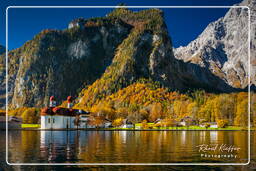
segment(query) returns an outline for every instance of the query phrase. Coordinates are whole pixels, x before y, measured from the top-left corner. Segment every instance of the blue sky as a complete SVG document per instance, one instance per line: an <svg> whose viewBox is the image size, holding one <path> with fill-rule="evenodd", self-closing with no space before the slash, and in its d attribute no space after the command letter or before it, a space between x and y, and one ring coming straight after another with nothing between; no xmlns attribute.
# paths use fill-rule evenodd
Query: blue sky
<svg viewBox="0 0 256 171"><path fill-rule="evenodd" d="M69 8L61 9L46 9L10 8L8 14L9 30L8 28L9 42L8 47L11 49L18 48L28 40L32 39L34 35L35 35L44 29L65 29L70 21L76 18L81 17L87 18L104 16L113 9L73 9ZM172 5L183 6L185 5L190 6L211 6L232 5L240 2L242 0L224 0L226 1L218 0L139 0L99 0L95 1L91 0L86 1L78 0L36 0L38 1L30 0L10 0L7 2L2 2L0 8L1 11L0 16L0 26L1 30L0 37L0 44L5 45L5 10L7 6L19 6L32 5L36 6L43 5L47 6L52 5L65 6L69 5L76 6L99 6L97 5L106 6L115 6L120 3L124 3L129 6L168 6L174 6ZM224 16L228 9L183 9L163 9L165 14L165 19L168 29L170 37L171 36L174 47L183 46L187 45L191 41L195 39L204 29L210 22L214 21L223 16Z"/></svg>

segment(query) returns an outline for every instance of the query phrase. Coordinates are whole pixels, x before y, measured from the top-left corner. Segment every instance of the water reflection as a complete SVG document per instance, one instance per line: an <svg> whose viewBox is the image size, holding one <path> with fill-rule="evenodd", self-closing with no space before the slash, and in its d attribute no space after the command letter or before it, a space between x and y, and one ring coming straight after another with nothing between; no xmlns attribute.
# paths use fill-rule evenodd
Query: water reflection
<svg viewBox="0 0 256 171"><path fill-rule="evenodd" d="M106 163L115 163L119 162L128 163L148 163L152 162L157 163L186 162L247 162L247 131L11 131L9 134L9 162L41 162L64 163L62 162L91 163L99 162ZM202 157L197 146L201 144L206 144L210 145L219 144L233 145L242 149L231 153L237 156L237 158L209 158ZM207 151L206 154L219 154L219 151ZM224 150L223 154L228 154Z"/></svg>
<svg viewBox="0 0 256 171"><path fill-rule="evenodd" d="M40 144L40 153L42 158L48 158L47 160L51 162L53 161L55 162L59 162L72 161L76 160L76 156L75 155L77 150L76 145L77 143L78 145L78 136L75 134L79 132L73 131L41 131Z"/></svg>

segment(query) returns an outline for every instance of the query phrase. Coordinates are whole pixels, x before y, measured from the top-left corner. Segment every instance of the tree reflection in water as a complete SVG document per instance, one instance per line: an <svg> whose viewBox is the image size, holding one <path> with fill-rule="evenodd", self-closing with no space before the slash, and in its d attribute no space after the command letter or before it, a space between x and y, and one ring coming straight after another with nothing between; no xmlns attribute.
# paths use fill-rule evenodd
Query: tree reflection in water
<svg viewBox="0 0 256 171"><path fill-rule="evenodd" d="M247 131L11 131L9 134L9 162L46 163L163 163L186 162L246 162L248 153L247 146ZM220 144L218 145L224 144L236 146L241 148L241 150L233 153L239 156L237 159L233 158L206 158L200 156L198 145L201 144ZM218 154L218 152L207 152L207 154Z"/></svg>

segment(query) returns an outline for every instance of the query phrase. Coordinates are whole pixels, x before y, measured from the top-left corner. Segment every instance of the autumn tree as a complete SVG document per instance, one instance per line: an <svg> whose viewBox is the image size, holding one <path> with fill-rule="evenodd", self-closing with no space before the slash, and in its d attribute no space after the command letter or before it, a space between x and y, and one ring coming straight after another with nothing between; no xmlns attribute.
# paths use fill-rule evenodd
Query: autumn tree
<svg viewBox="0 0 256 171"><path fill-rule="evenodd" d="M113 107L109 102L100 102L100 103L94 106L93 105L92 112L97 113L100 115L104 115L105 117L106 118L112 120L114 120L116 118L115 111Z"/></svg>
<svg viewBox="0 0 256 171"><path fill-rule="evenodd" d="M198 110L199 118L202 119L203 119L207 121L214 121L215 119L214 111L213 107L214 109L213 100L215 99L208 99L205 103L205 104L201 106L199 112Z"/></svg>
<svg viewBox="0 0 256 171"><path fill-rule="evenodd" d="M88 124L96 127L97 128L101 127L104 123L105 121L105 116L103 114L97 113L93 113L95 114L91 114L91 116L89 118L89 123Z"/></svg>
<svg viewBox="0 0 256 171"><path fill-rule="evenodd" d="M228 120L224 119L219 119L218 121L217 119L217 124L218 128L226 128L224 127L228 126Z"/></svg>
<svg viewBox="0 0 256 171"><path fill-rule="evenodd" d="M188 104L187 109L188 116L191 116L193 118L198 118L198 111L199 109L196 102L192 102Z"/></svg>
<svg viewBox="0 0 256 171"><path fill-rule="evenodd" d="M143 120L141 124L142 129L148 129L149 128L147 122L147 120Z"/></svg>
<svg viewBox="0 0 256 171"><path fill-rule="evenodd" d="M180 119L188 115L189 115L188 112L187 108L188 104L188 101L180 100L175 100L173 105L174 113L176 117L176 118Z"/></svg>
<svg viewBox="0 0 256 171"><path fill-rule="evenodd" d="M121 117L126 118L128 116L128 112L129 113L127 108L125 107L119 107L121 108L117 108L116 113L117 117Z"/></svg>
<svg viewBox="0 0 256 171"><path fill-rule="evenodd" d="M149 111L144 108L143 108L139 110L139 114L140 114L142 119L148 119L149 117Z"/></svg>
<svg viewBox="0 0 256 171"><path fill-rule="evenodd" d="M23 122L24 123L30 124L34 124L38 123L39 117L39 110L35 108L29 108L27 109L23 112L21 116L22 116Z"/></svg>
<svg viewBox="0 0 256 171"><path fill-rule="evenodd" d="M128 120L132 122L132 124L136 125L134 124L141 122L143 119L141 114L137 112L132 112L131 114L130 112L127 118Z"/></svg>
<svg viewBox="0 0 256 171"><path fill-rule="evenodd" d="M251 117L252 126L256 127L256 94L255 93L251 93L251 103L250 107L251 107L250 111L251 116L250 119Z"/></svg>
<svg viewBox="0 0 256 171"><path fill-rule="evenodd" d="M162 107L160 103L154 103L152 106L150 113L150 119L149 117L150 121L154 121L159 118L161 117L162 113Z"/></svg>
<svg viewBox="0 0 256 171"><path fill-rule="evenodd" d="M233 124L232 123L234 117L235 107L235 99L232 94L224 94L220 95L218 99L219 101L219 109L220 111L219 116L218 118L220 119L224 119L228 120L229 124Z"/></svg>
<svg viewBox="0 0 256 171"><path fill-rule="evenodd" d="M123 118L118 118L114 120L112 124L114 127L120 127L123 123Z"/></svg>
<svg viewBox="0 0 256 171"><path fill-rule="evenodd" d="M235 117L234 124L238 126L247 126L248 124L248 100L247 98L241 101L241 102L237 104Z"/></svg>

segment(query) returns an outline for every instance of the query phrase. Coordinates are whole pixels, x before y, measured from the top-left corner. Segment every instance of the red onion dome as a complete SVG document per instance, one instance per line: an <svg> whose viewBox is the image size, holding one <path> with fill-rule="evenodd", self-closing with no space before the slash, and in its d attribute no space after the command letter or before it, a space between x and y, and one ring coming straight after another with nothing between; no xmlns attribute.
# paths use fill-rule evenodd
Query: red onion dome
<svg viewBox="0 0 256 171"><path fill-rule="evenodd" d="M54 96L51 96L50 99L50 101L54 101L55 100Z"/></svg>
<svg viewBox="0 0 256 171"><path fill-rule="evenodd" d="M72 96L68 96L67 99L68 103L71 103L72 101Z"/></svg>

